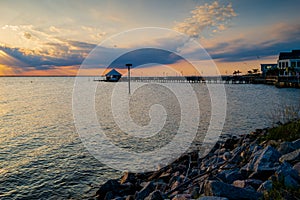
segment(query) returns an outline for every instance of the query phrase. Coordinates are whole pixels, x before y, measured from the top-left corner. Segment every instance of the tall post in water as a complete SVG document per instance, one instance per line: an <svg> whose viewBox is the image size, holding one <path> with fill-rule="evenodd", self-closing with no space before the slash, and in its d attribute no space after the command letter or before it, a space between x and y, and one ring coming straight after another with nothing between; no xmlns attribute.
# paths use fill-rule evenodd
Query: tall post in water
<svg viewBox="0 0 300 200"><path fill-rule="evenodd" d="M130 94L131 93L130 90L130 66L131 68L132 64L126 64L126 65L128 69L128 93Z"/></svg>

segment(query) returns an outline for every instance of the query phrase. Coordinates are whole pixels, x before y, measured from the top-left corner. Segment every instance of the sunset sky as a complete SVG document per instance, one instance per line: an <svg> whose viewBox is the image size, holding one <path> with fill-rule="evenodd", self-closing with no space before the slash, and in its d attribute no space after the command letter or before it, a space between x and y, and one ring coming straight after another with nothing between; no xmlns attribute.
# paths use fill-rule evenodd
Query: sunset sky
<svg viewBox="0 0 300 200"><path fill-rule="evenodd" d="M300 49L300 0L251 0L223 0L215 1L193 0L89 0L26 0L0 0L0 75L76 75L78 69L93 49L98 45L116 34L133 29L147 27L157 27L171 29L185 34L202 45L216 64L221 74L232 74L232 71L238 69L245 73L250 69L259 68L261 63L276 63L279 52ZM158 42L145 37L136 37L135 44L120 42L106 49L123 50L130 51L133 47L137 48L141 44ZM178 41L162 36L160 48L164 49L164 45L168 45L168 49ZM143 67L135 75L150 75L153 71L157 71L157 67ZM100 61L93 67L103 69L108 66ZM162 63L166 65L175 63L182 67L181 71L185 71L185 66L173 61ZM191 48L188 54L194 54L193 58L197 58L197 54ZM92 67L87 74L95 75ZM194 73L187 70L186 74ZM99 57L103 56L100 51ZM201 55L198 60L201 62ZM173 42L163 42L164 40Z"/></svg>

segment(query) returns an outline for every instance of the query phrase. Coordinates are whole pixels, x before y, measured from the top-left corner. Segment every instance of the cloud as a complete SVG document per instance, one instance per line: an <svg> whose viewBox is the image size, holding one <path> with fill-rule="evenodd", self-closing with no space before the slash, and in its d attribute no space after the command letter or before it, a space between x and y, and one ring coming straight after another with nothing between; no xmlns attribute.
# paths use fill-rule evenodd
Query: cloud
<svg viewBox="0 0 300 200"><path fill-rule="evenodd" d="M26 32L25 31L24 36L26 39L31 39L32 35L30 33Z"/></svg>
<svg viewBox="0 0 300 200"><path fill-rule="evenodd" d="M79 65L82 63L86 56L96 45L88 43L83 42L75 41L62 40L61 43L47 43L43 44L48 48L38 50L34 50L21 48L15 48L4 46L0 46L0 50L2 50L7 55L15 60L19 60L18 66L26 70L32 70L33 68L37 70L47 70L55 67L66 66ZM8 63L7 64L5 60L1 60L1 64L12 65L12 63Z"/></svg>
<svg viewBox="0 0 300 200"><path fill-rule="evenodd" d="M197 6L192 12L191 10L191 16L184 20L183 22L177 23L174 29L178 31L186 34L191 37L199 38L203 37L203 32L206 30L210 30L214 32L222 31L226 29L229 21L231 18L237 16L231 4L225 5L221 5L216 1L208 5L207 3L201 6Z"/></svg>
<svg viewBox="0 0 300 200"><path fill-rule="evenodd" d="M213 46L205 49L211 54L212 58L222 62L235 62L251 60L256 60L259 58L274 56L278 56L280 52L285 51L290 51L293 49L299 49L300 39L300 24L284 24L280 23L280 24L273 25L264 29L260 29L260 35L268 36L263 38L258 36L255 37L255 41L251 40L250 36L242 38L236 39L226 42L222 42L218 43ZM252 34L251 32L247 34ZM276 60L273 61L276 62Z"/></svg>

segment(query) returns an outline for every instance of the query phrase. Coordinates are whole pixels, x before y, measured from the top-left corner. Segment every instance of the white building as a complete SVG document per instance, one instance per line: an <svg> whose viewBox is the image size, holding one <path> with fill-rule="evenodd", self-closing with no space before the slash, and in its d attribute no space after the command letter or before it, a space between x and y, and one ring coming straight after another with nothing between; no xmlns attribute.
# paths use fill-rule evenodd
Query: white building
<svg viewBox="0 0 300 200"><path fill-rule="evenodd" d="M300 50L292 50L292 52L282 52L279 54L279 58L277 62L277 65L279 69L279 76L294 76L300 73Z"/></svg>

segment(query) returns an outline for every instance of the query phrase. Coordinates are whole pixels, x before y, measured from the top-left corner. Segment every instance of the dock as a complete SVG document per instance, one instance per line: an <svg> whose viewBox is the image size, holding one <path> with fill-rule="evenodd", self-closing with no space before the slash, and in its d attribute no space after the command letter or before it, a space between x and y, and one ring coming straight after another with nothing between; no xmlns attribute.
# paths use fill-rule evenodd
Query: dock
<svg viewBox="0 0 300 200"><path fill-rule="evenodd" d="M149 82L170 83L191 83L222 84L255 84L256 82L254 78L253 77L241 76L132 76L134 77L130 77L130 81L133 82ZM129 77L125 76L119 79L120 82L128 82L128 78ZM95 79L95 81L103 81L103 79Z"/></svg>

